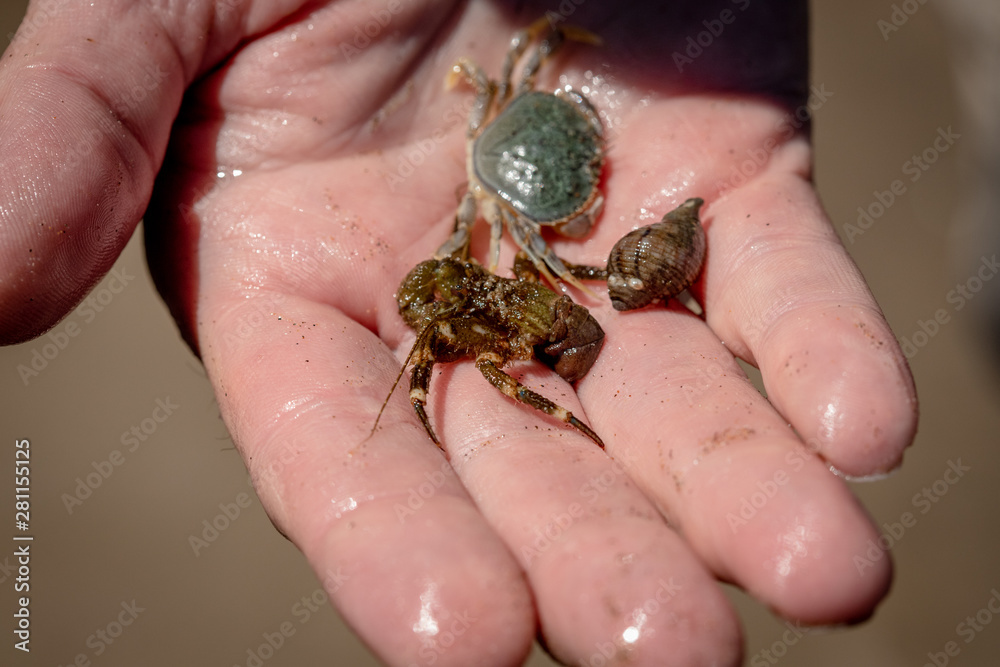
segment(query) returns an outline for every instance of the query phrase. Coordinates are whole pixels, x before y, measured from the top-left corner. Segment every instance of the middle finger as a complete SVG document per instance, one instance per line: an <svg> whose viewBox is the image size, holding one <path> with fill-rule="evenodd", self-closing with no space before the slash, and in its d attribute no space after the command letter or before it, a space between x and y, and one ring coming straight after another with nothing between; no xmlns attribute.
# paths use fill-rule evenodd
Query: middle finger
<svg viewBox="0 0 1000 667"><path fill-rule="evenodd" d="M451 463L481 511L526 572L536 599L543 639L555 656L568 664L593 664L593 658L627 657L637 664L658 664L668 652L676 664L738 664L742 648L738 622L724 595L709 573L626 474L624 465L611 459L581 433L498 394L470 363L446 366L432 381L428 407L450 456ZM536 363L507 368L517 379L587 420L570 386Z"/></svg>
<svg viewBox="0 0 1000 667"><path fill-rule="evenodd" d="M880 559L869 569L858 568L856 558L877 535L867 515L844 484L801 441L744 374L734 358L705 323L678 307L649 309L602 320L609 341L588 376L579 384L580 399L588 406L595 430L608 440L608 454L622 462L628 474L676 526L699 555L721 578L734 581L783 615L813 623L844 622L864 616L887 589L890 567L887 559Z"/></svg>

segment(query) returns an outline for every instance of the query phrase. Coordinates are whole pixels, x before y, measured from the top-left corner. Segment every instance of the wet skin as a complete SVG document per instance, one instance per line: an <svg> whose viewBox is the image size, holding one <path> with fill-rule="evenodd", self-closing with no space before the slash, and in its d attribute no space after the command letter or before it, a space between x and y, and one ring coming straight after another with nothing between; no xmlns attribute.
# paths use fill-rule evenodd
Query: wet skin
<svg viewBox="0 0 1000 667"><path fill-rule="evenodd" d="M854 562L878 532L830 465L854 475L878 474L898 465L916 427L916 398L906 363L874 300L823 212L809 179L810 147L792 111L805 102L804 10L797 3L699 3L698 9L583 2L570 19L601 34L603 48L567 49L539 77L539 88L554 89L559 74L597 89L589 99L609 116L605 212L583 241L548 238L559 254L579 264L602 264L615 240L693 196L702 197L709 256L694 292L706 309L703 321L675 306L619 314L606 298L574 294L606 331L605 347L587 375L573 387L537 361L509 368L521 383L544 392L602 434L606 453L582 434L494 391L471 363L449 364L435 378L426 409L451 461L431 442L402 391L393 396L373 437L370 426L415 336L399 316L393 293L409 269L429 257L452 231L456 188L464 182L466 91L441 92L442 68L467 55L495 75L510 33L543 13L530 3L521 14L495 3L403 3L362 49L354 42L373 17L371 4L348 1L327 6L290 1L190 6L184 14L112 0L61 12L30 40L14 40L0 66L0 149L9 168L0 173L0 341L23 341L56 323L108 269L145 210L150 268L186 339L201 355L229 428L274 524L302 550L346 620L387 664L520 664L539 628L549 650L563 662L586 662L607 646L635 664L738 664L742 646L738 619L714 579L734 581L781 615L813 624L865 618L886 592L892 570L887 557L860 573ZM679 68L671 55L725 7L740 14L710 48ZM760 367L769 399L761 398L739 369L734 354ZM92 135L86 168L66 169L66 156ZM752 151L768 158L743 182L733 177ZM433 480L434 489L416 510L407 505L410 492ZM481 259L488 243L483 225L471 248ZM514 250L506 237L500 265L508 267ZM60 234L37 224L39 219L61 221Z"/></svg>

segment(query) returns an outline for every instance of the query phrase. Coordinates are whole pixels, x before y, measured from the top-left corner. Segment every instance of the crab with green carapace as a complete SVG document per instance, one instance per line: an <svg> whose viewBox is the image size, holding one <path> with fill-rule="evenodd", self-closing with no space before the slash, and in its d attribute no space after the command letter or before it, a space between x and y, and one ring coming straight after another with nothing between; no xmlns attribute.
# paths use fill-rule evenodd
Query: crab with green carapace
<svg viewBox="0 0 1000 667"><path fill-rule="evenodd" d="M595 109L581 93L567 86L550 94L532 89L540 67L567 39L598 44L598 38L583 29L570 26L551 27L545 18L514 34L498 80L491 80L478 65L462 57L448 74L448 86L465 79L477 91L467 130L467 161L468 187L457 209L454 232L436 253L436 257L467 257L471 231L480 214L491 224L489 269L494 272L499 260L499 244L504 226L541 274L555 285L554 276L577 287L582 286L540 236L544 225L567 237L580 237L589 232L605 201L598 187L604 161L603 125ZM522 67L518 83L512 82L513 70L533 42L537 45Z"/></svg>

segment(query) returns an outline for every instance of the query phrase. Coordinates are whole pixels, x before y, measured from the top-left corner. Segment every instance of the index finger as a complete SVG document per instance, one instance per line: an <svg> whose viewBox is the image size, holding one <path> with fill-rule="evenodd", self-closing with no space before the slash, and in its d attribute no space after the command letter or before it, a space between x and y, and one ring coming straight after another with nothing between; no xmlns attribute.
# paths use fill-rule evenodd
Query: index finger
<svg viewBox="0 0 1000 667"><path fill-rule="evenodd" d="M215 285L205 294L205 307L214 314L198 327L201 350L223 414L271 520L302 551L346 621L388 665L412 664L432 656L437 665L469 665L487 653L495 664L519 664L529 651L536 623L531 597L521 569L480 513L445 458L417 422L403 391L392 396L379 430L370 433L375 416L399 363L377 336L336 308L297 296L263 292L249 300ZM234 336L253 322L251 335Z"/></svg>

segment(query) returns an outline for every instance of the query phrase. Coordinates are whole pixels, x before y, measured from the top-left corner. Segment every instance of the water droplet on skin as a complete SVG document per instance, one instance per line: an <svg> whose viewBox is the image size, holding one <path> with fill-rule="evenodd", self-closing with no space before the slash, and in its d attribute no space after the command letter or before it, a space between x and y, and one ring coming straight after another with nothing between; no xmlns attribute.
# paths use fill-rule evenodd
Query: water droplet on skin
<svg viewBox="0 0 1000 667"><path fill-rule="evenodd" d="M626 645L633 645L641 638L643 630L648 621L648 616L644 610L640 608L633 613L634 624L628 627L623 631L621 636L623 641Z"/></svg>
<svg viewBox="0 0 1000 667"><path fill-rule="evenodd" d="M658 202L649 202L648 205L654 208L647 208L646 206L640 207L638 217L637 215L639 221L654 220L652 219L658 220L661 216L656 214L655 210Z"/></svg>
<svg viewBox="0 0 1000 667"><path fill-rule="evenodd" d="M334 507L334 517L338 519L348 512L352 511L357 508L358 504L354 498L349 497L343 501L336 503ZM281 319L280 315L277 319Z"/></svg>
<svg viewBox="0 0 1000 667"><path fill-rule="evenodd" d="M437 590L436 584L431 583L420 595L421 605L419 619L413 624L412 629L414 633L430 637L436 636L439 632L439 625L433 608L439 606Z"/></svg>

